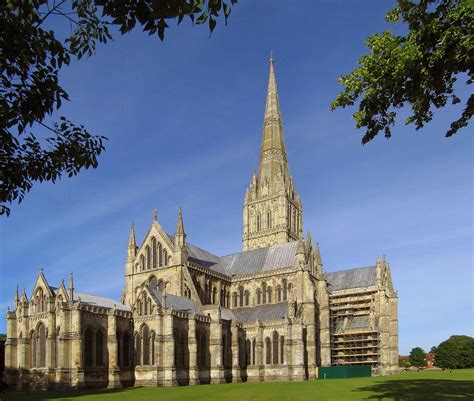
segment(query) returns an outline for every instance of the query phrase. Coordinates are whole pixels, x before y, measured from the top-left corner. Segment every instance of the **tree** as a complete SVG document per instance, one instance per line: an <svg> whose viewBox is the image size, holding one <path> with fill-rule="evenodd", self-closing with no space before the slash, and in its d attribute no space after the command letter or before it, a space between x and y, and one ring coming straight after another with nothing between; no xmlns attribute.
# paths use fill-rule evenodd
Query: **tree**
<svg viewBox="0 0 474 401"><path fill-rule="evenodd" d="M423 349L419 347L416 347L411 350L409 357L410 365L418 367L422 367L426 366L425 353Z"/></svg>
<svg viewBox="0 0 474 401"><path fill-rule="evenodd" d="M443 368L463 368L474 367L474 338L468 336L454 335L447 340L440 343L436 350L434 365Z"/></svg>
<svg viewBox="0 0 474 401"><path fill-rule="evenodd" d="M10 204L15 201L21 202L35 182L59 180L64 174L73 176L83 169L96 168L98 164L98 157L105 149L106 136L93 135L82 125L73 123L63 116L51 123L50 116L61 107L62 102L69 100L66 90L59 84L59 71L73 60L92 56L98 43L107 43L112 37L108 27L115 27L124 35L140 25L149 35L157 35L162 41L170 20L176 20L179 25L187 15L191 22L200 25L207 22L211 34L216 25L219 15L224 14L225 23L236 0L73 0L9 0L0 3L0 214L10 215ZM71 35L61 40L49 23L52 18L57 18L71 26ZM52 136L38 136L31 131L40 126Z"/></svg>
<svg viewBox="0 0 474 401"><path fill-rule="evenodd" d="M0 333L0 341L5 341L6 339L6 334Z"/></svg>
<svg viewBox="0 0 474 401"><path fill-rule="evenodd" d="M339 107L353 106L359 99L358 110L352 115L358 129L364 127L366 131L361 140L364 145L381 132L390 139L398 110L406 104L411 105L411 115L405 120L405 125L414 123L417 131L433 119L433 109L443 107L449 102L456 104L461 102L454 89L454 85L458 78L467 76L467 85L473 84L472 69L474 65L474 3L469 0L424 0L417 2L398 0L396 7L386 15L386 21L394 23L401 21L408 24L408 32L405 36L393 34L389 31L373 35L365 42L371 52L359 59L357 68L350 73L339 78L339 83L345 87L330 105L333 110ZM452 122L446 137L452 136L461 128L467 125L474 112L474 94L470 94L460 118Z"/></svg>

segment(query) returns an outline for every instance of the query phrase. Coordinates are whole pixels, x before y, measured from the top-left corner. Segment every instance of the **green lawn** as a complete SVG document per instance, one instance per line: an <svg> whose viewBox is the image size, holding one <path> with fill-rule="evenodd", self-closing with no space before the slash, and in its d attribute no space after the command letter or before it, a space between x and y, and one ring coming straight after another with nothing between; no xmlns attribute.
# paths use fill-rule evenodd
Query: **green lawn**
<svg viewBox="0 0 474 401"><path fill-rule="evenodd" d="M443 400L474 400L474 369L453 371L453 373L437 371L410 372L388 377L349 379L338 379L302 382L243 383L239 384L210 385L168 388L133 388L121 390L75 391L51 392L9 392L0 396L0 401L25 401L48 400L82 401L149 400L169 401L176 400L184 401L188 400L199 401L219 400L234 401L276 401L281 400L302 401L309 400L313 401L376 400L416 401Z"/></svg>

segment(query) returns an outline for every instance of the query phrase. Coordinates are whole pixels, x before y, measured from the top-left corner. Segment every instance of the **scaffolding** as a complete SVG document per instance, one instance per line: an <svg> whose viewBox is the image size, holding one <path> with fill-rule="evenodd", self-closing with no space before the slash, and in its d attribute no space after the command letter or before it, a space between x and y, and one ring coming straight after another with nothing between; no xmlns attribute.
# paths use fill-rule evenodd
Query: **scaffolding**
<svg viewBox="0 0 474 401"><path fill-rule="evenodd" d="M330 302L331 338L331 361L333 366L356 365L370 365L373 369L378 367L380 360L380 339L379 330L376 328L373 310L373 293L363 293L358 295L353 294L331 297Z"/></svg>

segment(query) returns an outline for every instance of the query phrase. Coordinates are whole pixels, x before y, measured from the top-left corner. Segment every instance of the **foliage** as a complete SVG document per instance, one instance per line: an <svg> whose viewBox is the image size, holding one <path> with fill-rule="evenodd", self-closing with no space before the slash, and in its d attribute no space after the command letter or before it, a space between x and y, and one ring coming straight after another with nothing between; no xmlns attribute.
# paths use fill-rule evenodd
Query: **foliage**
<svg viewBox="0 0 474 401"><path fill-rule="evenodd" d="M447 340L439 344L436 350L435 358L434 362L436 366L443 368L461 368L474 367L474 338L467 336L453 335Z"/></svg>
<svg viewBox="0 0 474 401"><path fill-rule="evenodd" d="M5 341L6 339L6 334L0 333L0 341Z"/></svg>
<svg viewBox="0 0 474 401"><path fill-rule="evenodd" d="M339 93L331 105L332 109L351 106L360 99L358 110L353 115L357 128L365 127L366 131L362 139L363 145L372 139L382 131L388 139L391 135L398 110L406 104L411 104L411 114L405 121L406 125L414 123L417 131L433 119L433 109L443 107L449 102L456 104L462 100L455 94L454 85L460 76L467 76L467 85L473 84L472 69L474 65L474 3L470 0L427 0L416 2L405 0L398 0L396 7L386 15L386 20L392 23L403 22L408 25L408 32L405 36L396 35L389 31L373 35L365 42L371 52L359 59L357 68L350 73L339 78L339 83L344 86L343 92ZM469 120L474 113L474 94L471 94L460 117L451 123L450 129L446 133L447 138L454 135L459 129L467 125Z"/></svg>
<svg viewBox="0 0 474 401"><path fill-rule="evenodd" d="M123 35L138 26L151 35L156 34L162 41L170 20L176 20L179 25L186 15L193 24L207 23L211 34L216 25L218 16L223 13L226 23L235 0L96 0L12 0L0 2L0 69L1 73L0 90L0 215L10 213L9 204L15 201L21 202L35 182L59 180L64 174L72 176L84 169L97 167L99 155L104 151L107 138L100 135L92 135L84 126L75 124L62 116L57 122L49 123L50 116L61 107L62 103L69 100L67 92L59 83L59 71L73 60L92 56L98 43L106 43L113 38L108 28L115 25ZM71 35L61 41L51 26L58 28L58 24L47 26L52 17L71 25ZM42 126L44 132L51 132L53 136L39 137L30 131Z"/></svg>
<svg viewBox="0 0 474 401"><path fill-rule="evenodd" d="M409 360L411 365L417 367L422 367L426 366L426 361L425 357L426 353L423 349L419 347L416 347L411 350L409 357Z"/></svg>
<svg viewBox="0 0 474 401"><path fill-rule="evenodd" d="M399 367L406 368L412 367L411 366L411 365L409 361L404 359L399 358Z"/></svg>

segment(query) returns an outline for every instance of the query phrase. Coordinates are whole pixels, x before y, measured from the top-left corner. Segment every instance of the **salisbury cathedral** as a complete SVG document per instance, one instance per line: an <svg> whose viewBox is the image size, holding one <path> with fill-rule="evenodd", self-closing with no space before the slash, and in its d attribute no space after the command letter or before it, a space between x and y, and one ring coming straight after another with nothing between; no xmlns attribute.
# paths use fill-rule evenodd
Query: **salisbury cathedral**
<svg viewBox="0 0 474 401"><path fill-rule="evenodd" d="M27 389L189 385L248 381L305 380L317 377L318 367L336 365L370 365L376 374L393 374L398 368L398 299L392 283L389 262L376 256L370 266L328 273L324 272L319 246L315 246L311 235L303 236L303 206L289 169L272 58L271 61L258 170L252 176L244 198L242 252L224 256L217 256L188 242L182 210L178 211L176 232L171 236L161 226L155 213L145 238L137 244L133 224L130 232L126 256L123 293L119 301L81 292L75 288L72 273L67 281L52 287L41 270L30 295L16 291L13 310L8 311L5 380L10 388Z"/></svg>

